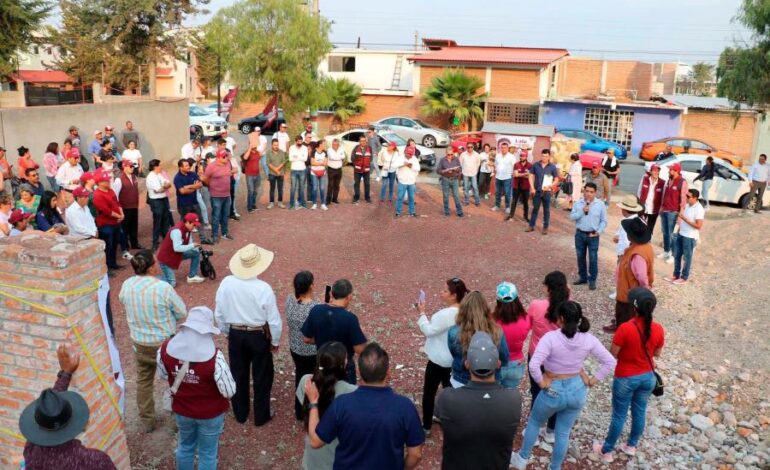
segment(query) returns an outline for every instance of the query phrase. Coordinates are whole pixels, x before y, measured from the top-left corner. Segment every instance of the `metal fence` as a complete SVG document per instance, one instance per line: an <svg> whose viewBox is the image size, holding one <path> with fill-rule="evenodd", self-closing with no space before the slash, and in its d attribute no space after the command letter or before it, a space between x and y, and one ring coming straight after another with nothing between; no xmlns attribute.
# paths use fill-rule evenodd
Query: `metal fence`
<svg viewBox="0 0 770 470"><path fill-rule="evenodd" d="M90 88L67 90L63 90L51 87L25 85L25 100L27 106L43 106L73 104L93 103L93 90Z"/></svg>

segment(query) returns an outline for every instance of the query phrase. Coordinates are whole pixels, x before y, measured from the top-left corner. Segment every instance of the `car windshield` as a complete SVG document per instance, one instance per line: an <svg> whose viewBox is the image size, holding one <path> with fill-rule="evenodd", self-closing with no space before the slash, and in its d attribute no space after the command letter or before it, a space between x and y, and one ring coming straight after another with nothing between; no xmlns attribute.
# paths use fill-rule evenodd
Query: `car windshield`
<svg viewBox="0 0 770 470"><path fill-rule="evenodd" d="M192 116L208 116L209 114L208 112L201 108L197 106L190 106L189 109L189 115Z"/></svg>
<svg viewBox="0 0 770 470"><path fill-rule="evenodd" d="M382 137L389 142L395 142L397 146L406 146L407 142L401 137L393 133L387 132L389 133L380 133L381 137Z"/></svg>

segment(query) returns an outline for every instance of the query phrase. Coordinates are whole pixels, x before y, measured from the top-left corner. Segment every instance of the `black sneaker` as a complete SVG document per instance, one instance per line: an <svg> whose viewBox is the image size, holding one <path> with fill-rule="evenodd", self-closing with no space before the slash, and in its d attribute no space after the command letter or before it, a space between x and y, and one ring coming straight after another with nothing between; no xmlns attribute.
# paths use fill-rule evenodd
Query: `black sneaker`
<svg viewBox="0 0 770 470"><path fill-rule="evenodd" d="M588 283L588 281L584 279L578 279L572 282L573 285L583 285Z"/></svg>
<svg viewBox="0 0 770 470"><path fill-rule="evenodd" d="M234 239L229 233L227 234L222 235L222 238L228 240L233 241Z"/></svg>
<svg viewBox="0 0 770 470"><path fill-rule="evenodd" d="M589 290L593 290L592 291L597 289L595 282L590 282L589 285Z"/></svg>
<svg viewBox="0 0 770 470"><path fill-rule="evenodd" d="M210 240L212 239L205 238L201 238L201 244L208 245L214 245L215 243L215 241Z"/></svg>

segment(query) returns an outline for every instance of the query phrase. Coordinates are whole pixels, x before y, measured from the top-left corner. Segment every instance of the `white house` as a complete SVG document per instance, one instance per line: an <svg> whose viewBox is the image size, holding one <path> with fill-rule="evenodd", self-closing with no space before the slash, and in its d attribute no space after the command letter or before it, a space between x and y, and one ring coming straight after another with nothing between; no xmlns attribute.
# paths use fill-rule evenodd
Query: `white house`
<svg viewBox="0 0 770 470"><path fill-rule="evenodd" d="M374 50L355 48L338 48L329 53L320 63L318 69L320 74L333 78L347 78L351 81L361 86L365 95L385 95L412 96L414 64L406 59L425 52L421 50Z"/></svg>

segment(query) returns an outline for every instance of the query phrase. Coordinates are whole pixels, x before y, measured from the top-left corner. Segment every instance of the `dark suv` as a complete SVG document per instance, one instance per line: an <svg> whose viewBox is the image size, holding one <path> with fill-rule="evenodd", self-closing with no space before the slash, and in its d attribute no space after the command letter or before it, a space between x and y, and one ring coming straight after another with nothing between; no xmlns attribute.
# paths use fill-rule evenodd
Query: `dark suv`
<svg viewBox="0 0 770 470"><path fill-rule="evenodd" d="M268 120L266 116L261 113L255 116L242 119L238 123L238 129L244 134L248 134L256 127L260 127L262 135L271 135L278 131L280 124L286 123L283 111L279 108L277 120L276 118L269 127L265 127L265 124Z"/></svg>

